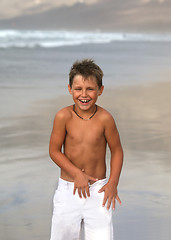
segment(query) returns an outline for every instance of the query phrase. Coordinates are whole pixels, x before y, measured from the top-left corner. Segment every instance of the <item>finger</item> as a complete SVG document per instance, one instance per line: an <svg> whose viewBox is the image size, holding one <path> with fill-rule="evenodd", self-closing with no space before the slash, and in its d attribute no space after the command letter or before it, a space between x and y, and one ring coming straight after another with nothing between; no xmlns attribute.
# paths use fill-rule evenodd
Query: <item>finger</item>
<svg viewBox="0 0 171 240"><path fill-rule="evenodd" d="M121 201L118 195L116 195L116 198L119 204L121 205L122 202Z"/></svg>
<svg viewBox="0 0 171 240"><path fill-rule="evenodd" d="M79 197L82 198L81 188L79 188L77 189Z"/></svg>
<svg viewBox="0 0 171 240"><path fill-rule="evenodd" d="M113 196L112 203L112 209L115 210L115 198Z"/></svg>
<svg viewBox="0 0 171 240"><path fill-rule="evenodd" d="M88 174L88 179L94 181L94 182L98 181L98 179L90 176Z"/></svg>
<svg viewBox="0 0 171 240"><path fill-rule="evenodd" d="M110 198L108 198L107 209L108 211L110 208L112 199Z"/></svg>
<svg viewBox="0 0 171 240"><path fill-rule="evenodd" d="M75 195L77 187L74 186L73 195Z"/></svg>
<svg viewBox="0 0 171 240"><path fill-rule="evenodd" d="M86 190L87 196L90 197L89 185L88 187L87 185Z"/></svg>
<svg viewBox="0 0 171 240"><path fill-rule="evenodd" d="M107 196L104 195L104 197L102 205L104 207L106 203L107 199Z"/></svg>
<svg viewBox="0 0 171 240"><path fill-rule="evenodd" d="M82 194L84 197L85 199L86 197L85 188L82 188Z"/></svg>
<svg viewBox="0 0 171 240"><path fill-rule="evenodd" d="M105 190L105 186L103 186L98 192L100 193L104 191Z"/></svg>

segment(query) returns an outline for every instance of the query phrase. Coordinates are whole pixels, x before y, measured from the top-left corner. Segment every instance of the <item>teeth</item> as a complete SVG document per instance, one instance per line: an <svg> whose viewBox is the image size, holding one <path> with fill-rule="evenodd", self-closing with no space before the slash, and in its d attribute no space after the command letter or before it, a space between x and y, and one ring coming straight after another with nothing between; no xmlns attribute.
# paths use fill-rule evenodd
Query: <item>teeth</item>
<svg viewBox="0 0 171 240"><path fill-rule="evenodd" d="M81 102L86 103L90 100L80 100Z"/></svg>

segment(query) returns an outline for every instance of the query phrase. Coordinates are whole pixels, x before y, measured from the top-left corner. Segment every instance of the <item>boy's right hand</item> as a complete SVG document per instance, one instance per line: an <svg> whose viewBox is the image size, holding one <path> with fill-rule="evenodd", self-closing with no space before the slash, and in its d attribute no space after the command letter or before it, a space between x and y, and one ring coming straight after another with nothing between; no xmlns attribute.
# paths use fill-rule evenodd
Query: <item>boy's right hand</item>
<svg viewBox="0 0 171 240"><path fill-rule="evenodd" d="M80 171L74 178L74 187L73 194L75 195L77 189L79 197L82 198L82 194L83 195L85 199L87 196L90 197L89 185L89 181L93 181L94 182L98 180L99 179L95 179L95 178L90 176L86 174L82 171Z"/></svg>

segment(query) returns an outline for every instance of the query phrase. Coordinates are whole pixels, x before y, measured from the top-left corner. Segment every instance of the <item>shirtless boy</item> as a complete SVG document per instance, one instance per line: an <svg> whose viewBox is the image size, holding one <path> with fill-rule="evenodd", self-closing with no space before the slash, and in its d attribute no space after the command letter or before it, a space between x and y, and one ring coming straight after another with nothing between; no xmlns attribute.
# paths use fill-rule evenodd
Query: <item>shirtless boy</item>
<svg viewBox="0 0 171 240"><path fill-rule="evenodd" d="M115 207L115 199L121 204L117 191L117 187L119 180L123 159L123 153L118 132L113 118L111 114L101 107L96 105L96 101L103 91L104 87L102 84L103 72L91 59L85 59L84 60L75 62L72 67L69 76L69 82L68 89L75 104L64 108L56 114L52 131L49 148L50 156L55 163L61 168L61 174L59 180L57 189L54 196L54 207L52 221L51 236L51 240L79 240L80 224L83 220L85 236L85 240L113 240L112 211ZM110 167L110 175L108 181L106 178L106 165L105 160L107 143L111 152Z"/></svg>

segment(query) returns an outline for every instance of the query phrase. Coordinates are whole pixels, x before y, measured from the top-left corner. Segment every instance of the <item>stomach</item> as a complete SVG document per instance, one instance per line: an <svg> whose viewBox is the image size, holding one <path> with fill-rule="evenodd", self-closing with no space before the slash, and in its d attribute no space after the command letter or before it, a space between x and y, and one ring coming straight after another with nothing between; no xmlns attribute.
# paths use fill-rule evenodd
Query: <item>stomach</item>
<svg viewBox="0 0 171 240"><path fill-rule="evenodd" d="M64 151L65 156L77 167L81 170L88 175L98 179L102 179L106 177L106 168L105 155L106 149L97 149L99 150L93 148L93 149L88 150L84 148L80 148L78 147L75 149L65 148ZM68 173L62 170L61 171L61 176L62 178L64 177L68 179L64 179L69 181L73 180Z"/></svg>

